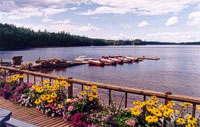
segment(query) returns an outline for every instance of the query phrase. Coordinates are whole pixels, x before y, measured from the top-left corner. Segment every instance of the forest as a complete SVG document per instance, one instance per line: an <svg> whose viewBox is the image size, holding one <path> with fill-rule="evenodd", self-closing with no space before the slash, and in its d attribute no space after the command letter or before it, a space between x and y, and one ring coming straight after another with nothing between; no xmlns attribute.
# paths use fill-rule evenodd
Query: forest
<svg viewBox="0 0 200 127"><path fill-rule="evenodd" d="M40 31L35 31L29 28L19 27L14 26L16 25L8 24L4 24L0 23L0 50L9 50L26 49L31 48L50 47L61 47L80 46L98 46L117 45L132 45L141 43L142 41L138 39L134 40L108 40L91 38L75 35L70 34L63 31L55 33L56 32Z"/></svg>

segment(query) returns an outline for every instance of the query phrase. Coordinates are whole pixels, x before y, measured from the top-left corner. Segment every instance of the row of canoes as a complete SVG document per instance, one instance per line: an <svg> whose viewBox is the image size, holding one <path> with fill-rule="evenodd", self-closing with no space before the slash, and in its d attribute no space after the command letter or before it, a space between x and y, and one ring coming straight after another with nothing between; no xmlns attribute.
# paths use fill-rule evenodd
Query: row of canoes
<svg viewBox="0 0 200 127"><path fill-rule="evenodd" d="M74 60L79 61L88 61L89 65L94 66L101 66L110 65L114 65L126 63L130 63L142 61L144 59L140 59L136 57L130 56L127 57L123 56L101 56L103 57L99 59L89 58L85 56L81 56L77 58Z"/></svg>

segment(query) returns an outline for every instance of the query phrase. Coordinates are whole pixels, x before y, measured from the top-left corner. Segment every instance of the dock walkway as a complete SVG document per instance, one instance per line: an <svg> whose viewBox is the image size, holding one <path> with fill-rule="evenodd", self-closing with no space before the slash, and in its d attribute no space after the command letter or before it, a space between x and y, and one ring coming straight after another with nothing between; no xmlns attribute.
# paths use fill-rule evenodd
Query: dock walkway
<svg viewBox="0 0 200 127"><path fill-rule="evenodd" d="M69 122L65 122L62 118L63 117L58 117L52 118L47 116L43 114L38 110L35 108L30 108L22 107L13 103L8 100L6 100L2 97L0 97L0 108L2 108L8 110L12 112L12 118L25 122L41 127L72 127L70 123Z"/></svg>

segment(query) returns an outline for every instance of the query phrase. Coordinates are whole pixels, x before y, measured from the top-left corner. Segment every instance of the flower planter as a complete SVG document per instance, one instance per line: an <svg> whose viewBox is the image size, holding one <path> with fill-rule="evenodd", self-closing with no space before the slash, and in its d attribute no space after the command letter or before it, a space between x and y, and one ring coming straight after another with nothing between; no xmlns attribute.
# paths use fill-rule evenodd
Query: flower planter
<svg viewBox="0 0 200 127"><path fill-rule="evenodd" d="M4 93L4 97L7 101L9 99L10 95L10 93L6 92Z"/></svg>

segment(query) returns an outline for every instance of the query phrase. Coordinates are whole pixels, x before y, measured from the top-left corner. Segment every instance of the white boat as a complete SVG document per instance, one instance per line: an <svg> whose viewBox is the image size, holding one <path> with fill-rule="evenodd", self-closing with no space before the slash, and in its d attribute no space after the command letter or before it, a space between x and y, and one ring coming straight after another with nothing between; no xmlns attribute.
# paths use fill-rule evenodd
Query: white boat
<svg viewBox="0 0 200 127"><path fill-rule="evenodd" d="M88 62L90 60L97 60L95 58L91 58L86 56L80 56L74 59L76 60L73 61L82 62Z"/></svg>

